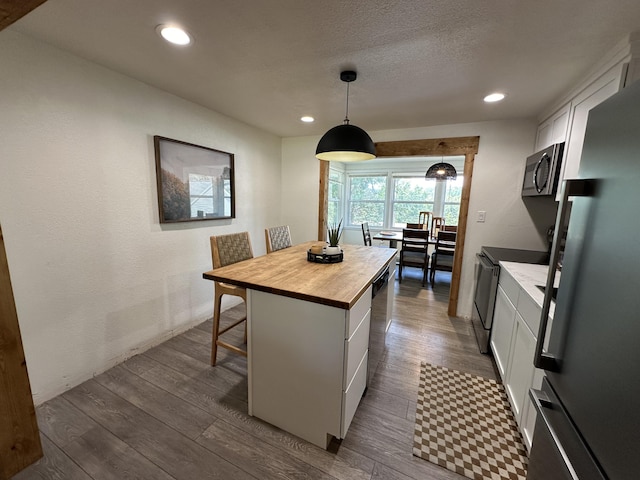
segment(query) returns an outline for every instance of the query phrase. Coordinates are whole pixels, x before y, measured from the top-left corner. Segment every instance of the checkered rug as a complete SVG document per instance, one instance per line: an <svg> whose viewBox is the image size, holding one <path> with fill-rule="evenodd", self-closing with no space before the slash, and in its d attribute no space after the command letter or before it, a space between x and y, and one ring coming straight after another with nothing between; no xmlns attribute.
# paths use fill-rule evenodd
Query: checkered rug
<svg viewBox="0 0 640 480"><path fill-rule="evenodd" d="M503 386L496 381L422 362L417 410L413 454L473 480L524 480L526 476L527 456Z"/></svg>

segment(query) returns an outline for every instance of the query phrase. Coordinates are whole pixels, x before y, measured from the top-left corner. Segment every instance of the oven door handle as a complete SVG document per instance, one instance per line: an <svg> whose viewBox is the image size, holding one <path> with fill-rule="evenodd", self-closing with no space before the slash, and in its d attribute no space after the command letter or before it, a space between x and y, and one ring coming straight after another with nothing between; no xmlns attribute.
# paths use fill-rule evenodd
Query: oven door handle
<svg viewBox="0 0 640 480"><path fill-rule="evenodd" d="M493 268L494 266L493 264L483 252L476 254L483 267Z"/></svg>

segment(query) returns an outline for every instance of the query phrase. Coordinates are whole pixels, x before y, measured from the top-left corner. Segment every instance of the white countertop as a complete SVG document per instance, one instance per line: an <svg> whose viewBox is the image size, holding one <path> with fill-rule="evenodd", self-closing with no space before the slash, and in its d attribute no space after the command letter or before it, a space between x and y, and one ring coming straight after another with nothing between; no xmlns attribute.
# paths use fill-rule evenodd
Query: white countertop
<svg viewBox="0 0 640 480"><path fill-rule="evenodd" d="M537 288L537 285L545 286L549 267L546 265L531 264L501 261L500 266L506 270L518 283L521 287L531 298L536 304L542 307L544 296L543 292ZM556 303L552 301L550 307L549 316L553 318ZM560 279L560 272L556 272L554 286L558 286Z"/></svg>

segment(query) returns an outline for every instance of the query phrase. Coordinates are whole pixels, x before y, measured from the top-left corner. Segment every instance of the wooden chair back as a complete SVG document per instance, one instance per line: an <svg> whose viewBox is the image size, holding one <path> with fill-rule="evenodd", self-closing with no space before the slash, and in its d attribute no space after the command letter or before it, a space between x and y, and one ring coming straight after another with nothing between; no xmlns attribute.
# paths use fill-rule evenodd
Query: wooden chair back
<svg viewBox="0 0 640 480"><path fill-rule="evenodd" d="M422 225L421 229L428 230L430 229L431 218L433 214L431 211L423 211L419 212L419 217L418 224Z"/></svg>
<svg viewBox="0 0 640 480"><path fill-rule="evenodd" d="M285 226L270 227L265 229L265 240L267 253L284 249L292 246L290 231L289 226L285 225Z"/></svg>
<svg viewBox="0 0 640 480"><path fill-rule="evenodd" d="M425 225L418 223L407 223L406 225L406 229L421 230L428 230L428 226L427 228Z"/></svg>
<svg viewBox="0 0 640 480"><path fill-rule="evenodd" d="M367 246L372 246L372 240L368 222L363 222L361 226L362 228L363 237L364 245Z"/></svg>
<svg viewBox="0 0 640 480"><path fill-rule="evenodd" d="M456 232L444 231L439 231L436 242L434 251L431 260L431 270L430 279L432 286L435 282L435 272L438 270L451 272L453 269L453 264L455 253L455 245L457 234Z"/></svg>
<svg viewBox="0 0 640 480"><path fill-rule="evenodd" d="M403 267L407 266L421 268L423 272L422 284L425 285L427 277L429 258L428 249L429 231L420 229L408 229L403 229L402 247L400 251L399 270L399 282L402 283L402 275Z"/></svg>
<svg viewBox="0 0 640 480"><path fill-rule="evenodd" d="M437 238L438 234L439 231L444 229L445 223L445 217L435 217L435 215L432 219L431 228L432 235Z"/></svg>
<svg viewBox="0 0 640 480"><path fill-rule="evenodd" d="M236 263L247 259L254 258L248 231L237 233L210 237L213 268L218 268Z"/></svg>

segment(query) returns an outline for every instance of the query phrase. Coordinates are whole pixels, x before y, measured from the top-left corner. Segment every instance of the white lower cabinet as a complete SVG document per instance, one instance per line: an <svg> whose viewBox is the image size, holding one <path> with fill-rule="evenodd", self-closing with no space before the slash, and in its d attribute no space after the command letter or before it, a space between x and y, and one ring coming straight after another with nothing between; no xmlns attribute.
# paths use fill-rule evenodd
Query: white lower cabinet
<svg viewBox="0 0 640 480"><path fill-rule="evenodd" d="M499 284L496 298L493 321L491 339L491 346L500 375L504 379L506 375L511 346L512 335L515 322L516 308Z"/></svg>
<svg viewBox="0 0 640 480"><path fill-rule="evenodd" d="M515 279L502 267L496 299L491 338L491 348L516 421L518 425L527 449L531 448L536 415L535 409L530 403L529 388L540 388L543 375L542 370L536 369L534 364L537 330L541 309L519 285Z"/></svg>
<svg viewBox="0 0 640 480"><path fill-rule="evenodd" d="M521 315L516 312L516 319L513 333L511 350L513 353L509 358L505 385L507 392L517 423L522 427L522 414L525 408L525 404L529 402L528 392L532 382L534 370L533 359L536 343L535 338L525 323Z"/></svg>
<svg viewBox="0 0 640 480"><path fill-rule="evenodd" d="M371 310L371 286L351 309L347 310L255 290L248 290L249 345L248 368L249 413L323 448L327 448L331 436L344 439L366 386Z"/></svg>

